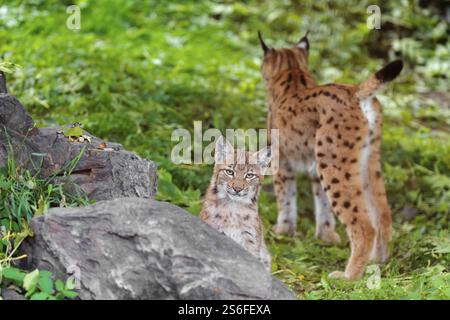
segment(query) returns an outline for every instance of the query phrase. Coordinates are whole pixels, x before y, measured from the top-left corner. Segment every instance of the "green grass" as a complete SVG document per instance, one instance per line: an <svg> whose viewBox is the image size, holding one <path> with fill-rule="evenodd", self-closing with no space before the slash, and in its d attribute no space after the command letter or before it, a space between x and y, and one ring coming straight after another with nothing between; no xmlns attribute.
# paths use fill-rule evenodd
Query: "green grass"
<svg viewBox="0 0 450 320"><path fill-rule="evenodd" d="M34 158L33 162L35 166L34 172L16 165L13 155L14 153L11 145L9 145L8 152L8 162L6 167L0 169L0 226L5 226L9 231L18 232L25 228L32 218L44 215L50 207L60 206L65 207L71 207L88 204L88 200L83 191L80 187L70 182L66 177L70 175L84 151L84 148L78 156L71 161L62 168L49 177L45 178L40 177L40 165L39 163L46 154L34 154ZM70 186L73 192L68 192ZM0 252L3 247L0 242Z"/></svg>
<svg viewBox="0 0 450 320"><path fill-rule="evenodd" d="M17 96L40 125L82 122L87 130L102 138L123 143L125 147L157 162L160 168L159 199L168 200L197 214L200 208L200 199L208 184L212 168L205 165L177 166L170 162L170 152L175 143L170 140L174 128L193 130L193 120L203 120L203 128L265 128L266 92L260 73L261 53L255 31L261 29L270 46L292 45L309 28L311 48L310 66L319 83L336 82L359 83L389 60L401 56L406 65L401 75L379 97L384 107L385 119L383 139L383 170L395 222L394 240L391 246L392 257L388 264L381 267L381 289L367 289L365 279L356 283L326 280L327 272L343 269L349 252L346 242L338 247L328 247L313 239L312 195L307 179L299 177L299 236L292 238L275 236L270 230L276 219L276 206L268 178L261 196L260 207L267 233L267 239L274 258L273 273L294 289L300 298L360 299L449 298L450 123L448 76L450 68L450 45L447 40L448 26L438 5L420 9L418 2L344 1L329 2L251 0L241 3L206 1L199 3L192 1L148 2L118 0L76 1L81 7L81 30L75 31L65 28L67 1L8 1L6 15L0 16L1 60L19 64L23 68L8 77L10 91ZM382 30L369 30L366 26L367 6L374 3L381 5ZM414 213L415 217L407 219L407 213Z"/></svg>
<svg viewBox="0 0 450 320"><path fill-rule="evenodd" d="M27 272L14 267L16 262L27 257L26 253L19 254L21 244L28 237L33 236L33 232L29 226L31 219L46 214L50 207L73 207L87 205L89 202L82 189L67 178L75 167L84 151L84 148L79 155L51 176L46 178L40 177L40 162L35 159L46 155L42 154L33 154L34 158L33 162L35 166L33 172L17 165L14 158L14 151L10 143L8 148L8 159L6 167L0 169L0 301L2 297L2 288L10 288L22 293L31 300L61 300L65 298L74 298L78 296L77 292L72 291L74 288L73 279L69 279L64 283L60 280L53 281L51 272L44 270L35 270Z"/></svg>

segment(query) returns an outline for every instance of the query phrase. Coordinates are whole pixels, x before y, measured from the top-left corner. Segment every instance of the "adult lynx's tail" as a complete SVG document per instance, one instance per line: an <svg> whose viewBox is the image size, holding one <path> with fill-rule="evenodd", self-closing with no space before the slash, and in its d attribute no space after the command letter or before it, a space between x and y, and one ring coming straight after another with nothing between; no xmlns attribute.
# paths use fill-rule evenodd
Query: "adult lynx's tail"
<svg viewBox="0 0 450 320"><path fill-rule="evenodd" d="M391 81L397 77L401 71L403 67L403 62L400 60L396 60L391 62L378 71L374 74L367 80L359 85L356 94L361 100L368 98L375 95L377 91L381 89L383 84Z"/></svg>

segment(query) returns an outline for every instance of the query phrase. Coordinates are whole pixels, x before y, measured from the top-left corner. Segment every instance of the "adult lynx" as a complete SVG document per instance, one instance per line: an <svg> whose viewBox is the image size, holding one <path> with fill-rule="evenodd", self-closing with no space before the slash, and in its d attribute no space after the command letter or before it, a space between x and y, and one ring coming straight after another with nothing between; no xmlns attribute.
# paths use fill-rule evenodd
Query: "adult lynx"
<svg viewBox="0 0 450 320"><path fill-rule="evenodd" d="M404 64L398 60L390 63L363 82L357 85L339 84L316 85L308 70L309 41L305 35L293 48L276 49L268 47L259 35L264 55L262 71L268 90L269 104L268 129L279 129L279 145L273 149L279 151L279 170L274 176L274 185L279 211L277 224L274 228L274 232L295 234L297 214L296 201L296 172L307 171L312 178L315 199L316 235L327 242L336 243L341 240L336 232L334 214L344 224L351 244L351 255L345 272L334 272L329 275L350 280L360 278L369 260L386 261L388 257L388 243L391 238L392 221L381 173L380 152L382 112L381 105L375 97L376 92L385 84L397 77Z"/></svg>

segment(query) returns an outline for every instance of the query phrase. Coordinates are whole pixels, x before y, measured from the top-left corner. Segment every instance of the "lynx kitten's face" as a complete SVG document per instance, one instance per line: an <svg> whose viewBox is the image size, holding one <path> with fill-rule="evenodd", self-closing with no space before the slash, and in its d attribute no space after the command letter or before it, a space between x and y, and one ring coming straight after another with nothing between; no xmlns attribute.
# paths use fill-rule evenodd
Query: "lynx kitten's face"
<svg viewBox="0 0 450 320"><path fill-rule="evenodd" d="M252 153L241 150L234 150L231 144L223 138L220 138L216 144L215 167L214 166L215 180L215 191L219 198L227 198L233 201L244 203L255 203L259 190L260 185L263 178L264 170L267 168L270 156L267 149L265 148L258 152Z"/></svg>

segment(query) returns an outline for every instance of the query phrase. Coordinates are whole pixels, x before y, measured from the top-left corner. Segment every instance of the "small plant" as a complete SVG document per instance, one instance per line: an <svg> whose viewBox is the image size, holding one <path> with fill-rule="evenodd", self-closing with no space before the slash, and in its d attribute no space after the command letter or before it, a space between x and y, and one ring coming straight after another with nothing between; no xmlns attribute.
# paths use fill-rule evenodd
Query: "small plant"
<svg viewBox="0 0 450 320"><path fill-rule="evenodd" d="M21 66L8 61L0 61L0 71L7 73L12 73L17 70L22 68L21 67Z"/></svg>
<svg viewBox="0 0 450 320"><path fill-rule="evenodd" d="M51 272L43 270L35 270L28 273L12 266L16 260L25 259L26 255L15 256L22 242L29 236L34 235L28 224L32 218L42 216L52 207L71 207L89 204L88 199L79 187L74 194L65 192L64 183L57 183L56 177L69 176L83 154L84 150L61 170L46 178L41 178L37 169L35 173L15 165L12 147L9 143L8 161L6 167L0 169L0 288L10 286L19 291L25 293L25 297L30 299L51 300L77 297L77 293L73 291L74 286L70 279L64 283L60 279L53 282Z"/></svg>
<svg viewBox="0 0 450 320"><path fill-rule="evenodd" d="M25 297L31 300L61 300L67 298L76 298L79 294L74 291L75 285L73 278L69 278L65 283L59 279L55 281L52 280L52 272L37 269L31 272L27 273L15 267L10 267L4 268L0 267L0 283L5 282L12 288L25 291Z"/></svg>
<svg viewBox="0 0 450 320"><path fill-rule="evenodd" d="M70 193L65 192L63 183L55 183L55 178L61 176L69 176L75 167L84 151L84 148L78 156L68 163L65 167L48 178L39 178L39 170L33 174L28 170L16 166L13 155L12 147L10 144L9 149L7 167L0 169L0 225L5 226L8 230L12 230L16 232L23 230L24 226L34 217L44 215L50 207L71 207L88 204L88 200L80 188L77 188L76 192Z"/></svg>

